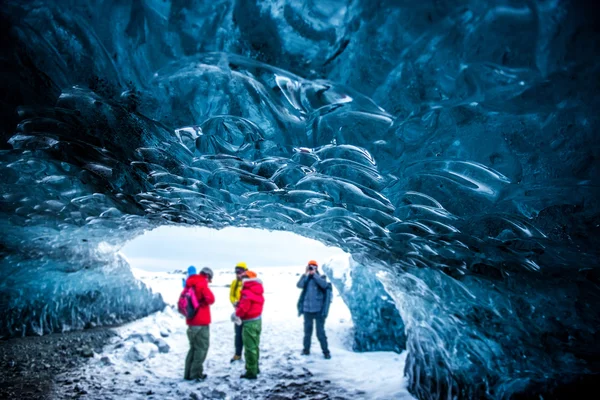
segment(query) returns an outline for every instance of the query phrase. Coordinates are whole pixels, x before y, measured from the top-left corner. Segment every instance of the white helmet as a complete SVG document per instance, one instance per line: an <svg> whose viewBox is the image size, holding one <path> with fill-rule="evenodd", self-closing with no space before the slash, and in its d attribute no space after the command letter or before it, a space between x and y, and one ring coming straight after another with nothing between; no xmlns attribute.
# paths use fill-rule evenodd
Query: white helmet
<svg viewBox="0 0 600 400"><path fill-rule="evenodd" d="M208 276L210 282L213 278L213 270L208 267L203 267L200 273L205 275Z"/></svg>

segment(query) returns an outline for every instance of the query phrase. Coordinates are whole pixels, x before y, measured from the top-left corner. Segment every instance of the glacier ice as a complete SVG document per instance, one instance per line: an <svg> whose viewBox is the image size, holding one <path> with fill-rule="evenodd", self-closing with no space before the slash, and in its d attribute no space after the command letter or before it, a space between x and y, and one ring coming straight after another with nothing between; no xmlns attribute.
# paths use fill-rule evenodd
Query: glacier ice
<svg viewBox="0 0 600 400"><path fill-rule="evenodd" d="M116 251L128 240L159 225L247 226L292 231L351 252L365 278L353 280L352 290L344 292L358 326L358 348L373 349L379 339L406 344L410 390L420 398L496 398L548 396L599 372L599 229L598 44L596 13L585 2L536 0L523 3L512 1L343 1L247 0L208 2L170 0L5 1L0 12L2 36L0 129L1 225L1 335L37 334L129 320L163 307L163 301L135 281ZM383 316L360 310L361 300L384 306L394 324L381 324Z"/></svg>
<svg viewBox="0 0 600 400"><path fill-rule="evenodd" d="M358 351L391 351L400 352L406 348L406 338L404 330L404 324L393 299L387 292L377 276L378 271L375 265L363 265L351 256L334 258L323 265L323 269L327 274L332 284L336 286L342 298L350 310L354 325L354 341L353 350Z"/></svg>

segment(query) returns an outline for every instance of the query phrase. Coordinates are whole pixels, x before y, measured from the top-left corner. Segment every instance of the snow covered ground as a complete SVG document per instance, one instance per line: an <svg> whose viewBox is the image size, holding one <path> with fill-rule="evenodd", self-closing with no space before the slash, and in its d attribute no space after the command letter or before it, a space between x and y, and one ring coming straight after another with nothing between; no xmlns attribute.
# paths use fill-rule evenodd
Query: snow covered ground
<svg viewBox="0 0 600 400"><path fill-rule="evenodd" d="M229 318L233 310L228 297L233 271L217 269L211 286L217 301L212 308L211 343L205 367L208 378L203 382L183 381L184 360L188 349L185 320L172 307L116 329L118 337L99 354L95 355L78 375L62 376L62 381L73 381L77 386L60 386L57 391L66 397L68 391L79 398L108 399L178 399L187 398L258 399L262 398L279 399L297 398L408 399L414 398L407 392L403 374L406 355L389 352L355 353L351 351L353 326L348 309L334 289L335 296L326 325L332 356L331 360L324 360L317 339L313 337L311 356L302 356L302 319L297 316L296 304L300 291L295 286L303 267L252 268L264 282L266 301L263 314L260 367L262 373L256 381L246 381L238 378L244 371L244 361L232 364L234 330ZM174 306L182 288L182 275L134 270L136 276L162 295L166 302ZM160 344L164 351L168 344L168 352L160 352L149 340Z"/></svg>

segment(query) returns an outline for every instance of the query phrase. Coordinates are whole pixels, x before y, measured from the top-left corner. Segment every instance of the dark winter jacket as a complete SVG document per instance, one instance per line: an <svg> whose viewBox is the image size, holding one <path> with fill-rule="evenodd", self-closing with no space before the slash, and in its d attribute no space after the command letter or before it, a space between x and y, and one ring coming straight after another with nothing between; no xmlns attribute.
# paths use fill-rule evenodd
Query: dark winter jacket
<svg viewBox="0 0 600 400"><path fill-rule="evenodd" d="M215 302L215 298L212 292L208 286L208 282L205 276L201 275L191 275L186 281L186 287L194 287L196 296L200 304L198 310L193 318L185 320L188 326L202 326L209 325L211 322L210 306Z"/></svg>
<svg viewBox="0 0 600 400"><path fill-rule="evenodd" d="M255 279L244 279L241 293L241 297L236 308L236 315L243 321L247 321L257 319L261 317L264 304L264 297L263 295L264 291L261 279L253 278Z"/></svg>
<svg viewBox="0 0 600 400"><path fill-rule="evenodd" d="M316 273L313 275L303 275L297 284L297 287L302 289L302 292L298 301L297 307L299 316L306 312L318 312L325 318L327 318L331 302L332 302L332 284L326 280L326 276Z"/></svg>

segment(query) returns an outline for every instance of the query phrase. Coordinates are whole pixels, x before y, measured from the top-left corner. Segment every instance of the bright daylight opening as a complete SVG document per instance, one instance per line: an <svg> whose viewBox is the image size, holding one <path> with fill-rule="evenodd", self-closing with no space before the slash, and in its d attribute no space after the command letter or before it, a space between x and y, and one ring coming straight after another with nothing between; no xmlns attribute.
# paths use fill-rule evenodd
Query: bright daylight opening
<svg viewBox="0 0 600 400"><path fill-rule="evenodd" d="M204 367L205 372L223 384L215 389L231 395L231 380L237 378L244 370L243 362L230 363L234 350L234 325L230 319L234 309L229 299L230 286L234 277L234 266L242 260L263 281L265 302L262 318L262 331L260 341L260 359L261 379L273 380L275 385L292 385L306 377L307 384L298 391L317 390L325 381L327 386L320 389L326 394L338 387L341 394L372 398L411 398L406 389L406 382L401 379L406 353L382 352L357 353L353 351L353 324L350 312L337 289L333 287L333 299L325 325L325 329L332 358L328 360L324 359L316 333L312 334L311 355L302 355L304 330L303 319L298 316L297 304L301 291L296 286L309 260L317 260L322 274L342 275L347 273L350 255L337 248L288 232L262 230L246 228L227 228L220 230L204 228L162 227L147 233L126 244L120 252L130 263L135 276L161 295L169 306L162 311L119 328L120 337L137 337L149 334L161 339L165 353L155 357L140 343L133 341L127 346L106 350L116 372L139 374L145 385L160 387L161 381L181 378L185 358L189 347L184 317L178 314L176 304L182 289L188 266L193 265L199 270L208 265L215 273L210 287L217 299L211 308L210 347ZM126 362L130 357L147 357L144 363Z"/></svg>

